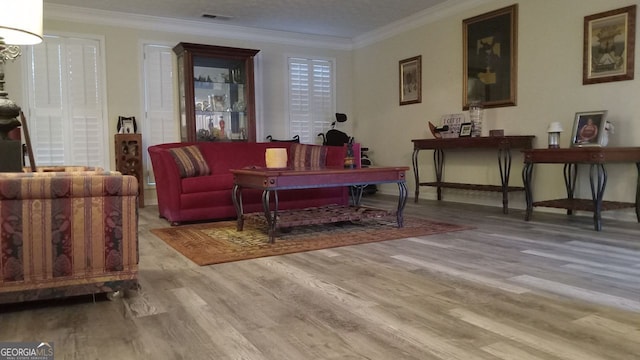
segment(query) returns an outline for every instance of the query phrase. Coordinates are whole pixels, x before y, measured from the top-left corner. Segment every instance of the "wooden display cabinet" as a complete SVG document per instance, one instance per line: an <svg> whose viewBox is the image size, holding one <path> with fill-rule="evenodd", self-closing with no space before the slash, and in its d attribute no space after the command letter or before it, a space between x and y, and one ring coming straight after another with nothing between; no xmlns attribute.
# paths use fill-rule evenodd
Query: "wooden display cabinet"
<svg viewBox="0 0 640 360"><path fill-rule="evenodd" d="M138 202L140 208L144 207L144 185L142 159L142 145L141 134L115 134L115 141L116 163L116 170L125 175L132 175L137 178L139 191Z"/></svg>
<svg viewBox="0 0 640 360"><path fill-rule="evenodd" d="M180 43L173 49L177 56L179 89L180 129L182 142L207 141L235 141L256 142L256 136L254 69L254 58L259 50L185 43Z"/></svg>

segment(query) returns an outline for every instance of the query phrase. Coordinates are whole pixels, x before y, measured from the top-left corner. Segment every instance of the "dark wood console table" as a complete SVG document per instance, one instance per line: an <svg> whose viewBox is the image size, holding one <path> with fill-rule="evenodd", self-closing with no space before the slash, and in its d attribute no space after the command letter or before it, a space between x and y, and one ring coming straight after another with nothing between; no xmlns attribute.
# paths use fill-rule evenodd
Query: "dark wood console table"
<svg viewBox="0 0 640 360"><path fill-rule="evenodd" d="M466 189L471 190L503 192L503 212L508 214L508 193L512 191L524 191L523 187L508 186L511 166L511 149L531 149L534 136L521 136L483 137L471 137L436 139L413 139L414 149L412 159L416 186L415 195L415 202L418 202L420 186L435 186L437 190L437 199L442 201L442 188ZM487 185L443 182L444 154L445 150L498 149L498 164L501 180L501 185ZM418 153L422 150L434 150L434 163L436 182L420 182L419 176Z"/></svg>
<svg viewBox="0 0 640 360"><path fill-rule="evenodd" d="M567 209L567 214L571 215L574 210L594 212L594 226L596 231L601 231L601 211L635 207L638 222L640 222L640 147L583 147L581 148L551 149L541 149L523 150L525 158L524 159L523 178L525 189L527 207L525 216L525 220L530 220L533 206L540 206ZM604 165L608 163L635 163L639 175L636 181L636 190L635 203L608 201L604 201L603 197L607 180L607 174ZM533 167L535 163L564 164L564 178L568 198L534 202L532 192L532 179ZM589 176L592 199L576 199L574 195L578 164L590 164Z"/></svg>

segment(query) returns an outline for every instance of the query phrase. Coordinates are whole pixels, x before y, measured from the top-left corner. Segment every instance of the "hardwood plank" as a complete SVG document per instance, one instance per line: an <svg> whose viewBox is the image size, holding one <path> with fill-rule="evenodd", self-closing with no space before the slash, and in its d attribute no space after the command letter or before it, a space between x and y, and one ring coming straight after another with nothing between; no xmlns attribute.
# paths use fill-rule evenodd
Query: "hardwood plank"
<svg viewBox="0 0 640 360"><path fill-rule="evenodd" d="M49 302L3 305L0 309L0 338L4 341L54 341L57 358L72 359L120 358L125 359L318 359L433 360L470 359L494 360L499 359L540 360L637 359L640 351L640 224L606 219L601 232L594 232L591 214L583 216L536 212L533 221L523 221L524 211L514 210L504 216L502 208L421 200L419 204L408 202L404 215L475 226L470 230L199 267L154 236L149 230L170 225L158 217L155 205L140 209L139 225L141 290L114 301L89 296ZM363 198L365 205L395 208L396 198L379 194Z"/></svg>

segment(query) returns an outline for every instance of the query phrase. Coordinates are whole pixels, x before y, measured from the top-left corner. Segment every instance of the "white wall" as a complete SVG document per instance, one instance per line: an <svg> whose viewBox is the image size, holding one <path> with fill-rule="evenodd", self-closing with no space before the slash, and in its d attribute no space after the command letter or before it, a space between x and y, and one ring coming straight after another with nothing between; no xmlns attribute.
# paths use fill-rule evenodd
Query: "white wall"
<svg viewBox="0 0 640 360"><path fill-rule="evenodd" d="M264 39L278 34L271 32L237 33L162 19L150 19L145 26L127 25L108 25L121 19L116 14L76 15L62 7L53 12L45 6L45 33L94 34L105 37L109 128L113 135L118 114L142 117L140 62L141 46L143 42L174 45L180 41L260 49L260 64L262 76L263 134L286 137L285 88L287 54L335 58L337 62L337 111L347 113L350 117L344 129L371 150L370 155L376 165L411 165L412 139L431 137L426 122L437 122L442 114L462 112L462 20L510 5L514 1L490 0L450 0L436 12L417 20L413 17L389 30L387 34L402 32L389 38L375 34L356 40L355 49L340 39L313 38L308 45L294 36L272 41ZM638 3L625 0L530 0L519 2L517 106L485 110L485 127L504 129L507 135L536 135L534 147L547 147L546 128L550 121L559 121L563 124L562 146L568 146L574 114L579 111L607 109L617 128L609 146L640 146L640 114L632 104L640 90L638 80L582 86L582 68L583 20L585 16ZM466 182L499 184L499 177L495 152L458 152L447 154L445 179ZM398 106L398 61L422 54L423 66L423 89L422 104ZM635 193L637 171L633 165L608 165L609 181L605 198L612 200L631 201ZM534 197L539 200L565 196L561 167L556 165L536 165L534 179ZM500 194L447 189L444 194L447 200L502 206ZM14 101L21 103L21 67L19 62L7 65L7 87ZM515 152L510 184L521 185L522 156ZM419 156L423 180L432 176L431 153L426 151ZM578 186L580 196L590 196L587 178L582 170ZM607 212L603 215L636 220L631 210ZM512 193L510 207L524 208L523 193ZM435 198L434 188L421 188L421 198ZM382 192L395 194L397 190L392 186L381 186ZM408 179L410 194L416 188L410 172ZM155 197L151 189L146 199ZM422 25L405 30L415 23Z"/></svg>
<svg viewBox="0 0 640 360"><path fill-rule="evenodd" d="M471 9L465 9L443 18L436 18L427 24L374 44L354 50L354 79L355 137L371 150L370 155L377 165L411 165L412 139L433 137L427 127L428 120L437 124L443 114L462 112L462 23L464 19L511 5L514 1L486 1ZM581 111L608 110L608 118L615 123L615 132L608 146L640 146L640 115L635 104L640 88L639 79L582 86L583 44L583 30L584 16L628 6L634 3L627 0L538 0L519 2L517 106L486 109L484 126L494 129L504 129L506 135L535 135L534 149L547 147L547 125L553 121L561 122L565 130L561 136L561 147L568 147L575 113ZM461 182L500 184L495 151L459 151L446 153L445 180ZM398 61L422 54L422 103L402 106L398 105ZM609 178L604 199L633 202L636 190L637 169L633 164L606 166ZM561 165L536 165L534 171L534 201L566 196ZM446 189L444 197L448 200L501 206L501 194ZM419 159L421 182L434 180L431 151L422 151ZM521 185L522 154L515 152L510 184ZM590 198L589 183L585 165L578 180L578 196ZM524 208L524 194L514 192L510 197L510 208ZM635 221L635 215L630 209L602 214ZM422 187L420 197L435 198L435 188ZM398 192L393 186L384 186L381 191L391 194ZM411 196L415 187L413 176L407 176Z"/></svg>
<svg viewBox="0 0 640 360"><path fill-rule="evenodd" d="M288 131L286 106L287 55L312 56L335 59L338 64L336 68L337 90L337 111L352 113L352 56L349 45L344 45L340 39L289 36L285 33L280 40L277 32L259 31L247 29L245 34L203 25L184 22L172 23L170 19L142 18L145 24L137 24L124 14L94 13L67 14L57 8L55 12L47 12L45 7L44 33L69 35L88 34L104 37L106 53L107 103L110 138L115 134L118 115L143 117L141 61L143 43L174 46L180 42L187 42L235 47L259 49L258 60L262 84L256 91L261 97L262 111L259 115L259 141L264 141L264 137L270 134L277 138L288 138ZM19 104L23 104L22 80L25 57L7 65L7 88L12 99ZM147 189L145 196L147 205L155 203L155 189ZM115 168L113 141L109 140L109 145L111 168ZM144 133L145 129L139 119L139 132ZM304 45L306 38L310 38L308 47ZM176 116L176 127L179 122Z"/></svg>

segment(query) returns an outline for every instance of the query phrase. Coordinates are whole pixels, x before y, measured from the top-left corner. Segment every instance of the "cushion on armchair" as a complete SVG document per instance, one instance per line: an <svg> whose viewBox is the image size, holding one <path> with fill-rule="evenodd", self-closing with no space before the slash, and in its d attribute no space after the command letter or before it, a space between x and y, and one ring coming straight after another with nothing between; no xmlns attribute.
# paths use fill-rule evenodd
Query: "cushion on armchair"
<svg viewBox="0 0 640 360"><path fill-rule="evenodd" d="M198 147L194 145L175 148L169 150L179 168L180 177L183 178L206 175L210 175L210 169Z"/></svg>
<svg viewBox="0 0 640 360"><path fill-rule="evenodd" d="M293 143L290 148L291 154L291 165L294 167L309 167L313 168L324 167L326 164L327 153L328 149L323 146L301 144Z"/></svg>

